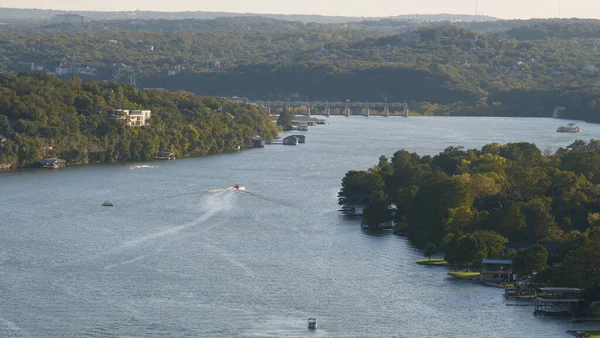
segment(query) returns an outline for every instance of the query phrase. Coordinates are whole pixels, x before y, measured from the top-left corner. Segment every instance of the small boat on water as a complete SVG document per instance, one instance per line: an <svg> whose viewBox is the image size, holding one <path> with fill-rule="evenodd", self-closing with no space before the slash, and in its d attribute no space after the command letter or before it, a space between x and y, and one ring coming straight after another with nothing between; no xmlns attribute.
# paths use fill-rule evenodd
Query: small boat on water
<svg viewBox="0 0 600 338"><path fill-rule="evenodd" d="M308 318L308 329L315 330L313 329L317 329L317 325L318 326L316 318Z"/></svg>
<svg viewBox="0 0 600 338"><path fill-rule="evenodd" d="M105 200L102 205L103 206L113 206L113 203L108 200Z"/></svg>
<svg viewBox="0 0 600 338"><path fill-rule="evenodd" d="M560 126L558 129L557 127L557 132L574 133L579 132L581 131L579 126L575 123L570 123L564 126Z"/></svg>

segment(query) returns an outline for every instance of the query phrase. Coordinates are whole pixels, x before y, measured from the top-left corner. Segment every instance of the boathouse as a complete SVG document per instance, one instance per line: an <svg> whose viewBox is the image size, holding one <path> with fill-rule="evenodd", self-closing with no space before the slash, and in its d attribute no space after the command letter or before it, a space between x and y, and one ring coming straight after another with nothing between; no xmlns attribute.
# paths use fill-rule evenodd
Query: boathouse
<svg viewBox="0 0 600 338"><path fill-rule="evenodd" d="M298 138L296 136L290 135L292 136L285 137L283 140L283 145L296 145L300 142L298 142Z"/></svg>
<svg viewBox="0 0 600 338"><path fill-rule="evenodd" d="M529 299L534 299L536 294L536 290L535 283L531 280L523 280L525 281L520 281L516 283L512 286L505 288L505 298L508 299L522 300Z"/></svg>
<svg viewBox="0 0 600 338"><path fill-rule="evenodd" d="M306 136L304 135L291 135L297 138L298 139L298 143L306 143Z"/></svg>
<svg viewBox="0 0 600 338"><path fill-rule="evenodd" d="M174 153L173 152L165 151L160 151L155 157L155 159L160 160L175 160L176 158Z"/></svg>
<svg viewBox="0 0 600 338"><path fill-rule="evenodd" d="M577 288L565 287L546 287L538 289L538 296L536 297L534 315L566 315L577 316L580 310L581 290Z"/></svg>
<svg viewBox="0 0 600 338"><path fill-rule="evenodd" d="M292 121L292 125L295 126L303 125L310 126L316 126L318 123L318 119L305 116L293 116Z"/></svg>
<svg viewBox="0 0 600 338"><path fill-rule="evenodd" d="M257 136L252 139L252 147L255 148L261 148L265 146L265 141L260 137Z"/></svg>
<svg viewBox="0 0 600 338"><path fill-rule="evenodd" d="M66 161L62 159L56 158L50 158L46 159L43 159L39 161L38 162L39 165L44 168L49 168L53 169L60 168L64 168L66 165Z"/></svg>
<svg viewBox="0 0 600 338"><path fill-rule="evenodd" d="M482 264L480 275L480 278L482 282L488 281L501 284L501 283L510 282L513 278L512 279L513 271L513 261L511 260L483 259Z"/></svg>

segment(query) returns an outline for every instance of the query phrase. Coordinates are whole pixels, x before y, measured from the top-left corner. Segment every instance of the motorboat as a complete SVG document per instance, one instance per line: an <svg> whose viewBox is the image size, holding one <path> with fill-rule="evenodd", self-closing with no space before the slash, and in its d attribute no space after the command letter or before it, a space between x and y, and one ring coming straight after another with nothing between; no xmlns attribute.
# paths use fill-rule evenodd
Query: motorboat
<svg viewBox="0 0 600 338"><path fill-rule="evenodd" d="M113 203L108 200L105 200L102 205L103 206L113 206Z"/></svg>
<svg viewBox="0 0 600 338"><path fill-rule="evenodd" d="M558 129L557 127L557 132L574 133L579 132L581 131L579 126L575 123L570 123L564 126L560 126Z"/></svg>
<svg viewBox="0 0 600 338"><path fill-rule="evenodd" d="M308 318L308 329L314 330L317 329L317 325L318 326L316 318Z"/></svg>
<svg viewBox="0 0 600 338"><path fill-rule="evenodd" d="M232 187L236 190L240 190L240 186L237 184Z"/></svg>

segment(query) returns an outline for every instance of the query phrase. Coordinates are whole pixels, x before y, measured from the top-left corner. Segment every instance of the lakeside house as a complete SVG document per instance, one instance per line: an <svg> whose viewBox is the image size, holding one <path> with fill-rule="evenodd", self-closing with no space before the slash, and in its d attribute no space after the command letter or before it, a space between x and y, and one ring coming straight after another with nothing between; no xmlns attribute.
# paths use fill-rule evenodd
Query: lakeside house
<svg viewBox="0 0 600 338"><path fill-rule="evenodd" d="M126 121L127 125L132 126L140 127L149 124L149 120L151 116L151 110L134 110L130 111L125 109L115 109L110 113L110 118L118 120L122 120Z"/></svg>
<svg viewBox="0 0 600 338"><path fill-rule="evenodd" d="M64 159L56 158L50 158L46 159L43 159L38 161L38 163L41 167L46 168L54 169L63 168L66 166L66 162Z"/></svg>

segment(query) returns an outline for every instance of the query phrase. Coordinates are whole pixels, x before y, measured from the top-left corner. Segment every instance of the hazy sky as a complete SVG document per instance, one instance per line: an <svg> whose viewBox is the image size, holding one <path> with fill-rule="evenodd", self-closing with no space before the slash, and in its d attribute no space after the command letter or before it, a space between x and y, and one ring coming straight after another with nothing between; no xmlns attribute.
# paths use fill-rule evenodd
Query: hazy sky
<svg viewBox="0 0 600 338"><path fill-rule="evenodd" d="M134 10L171 11L217 11L259 13L300 14L313 14L351 16L390 16L406 14L432 14L443 13L466 14L475 14L478 7L478 13L503 18L561 17L600 18L600 0L367 0L213 0L101 0L0 0L0 7L81 10L125 11Z"/></svg>

